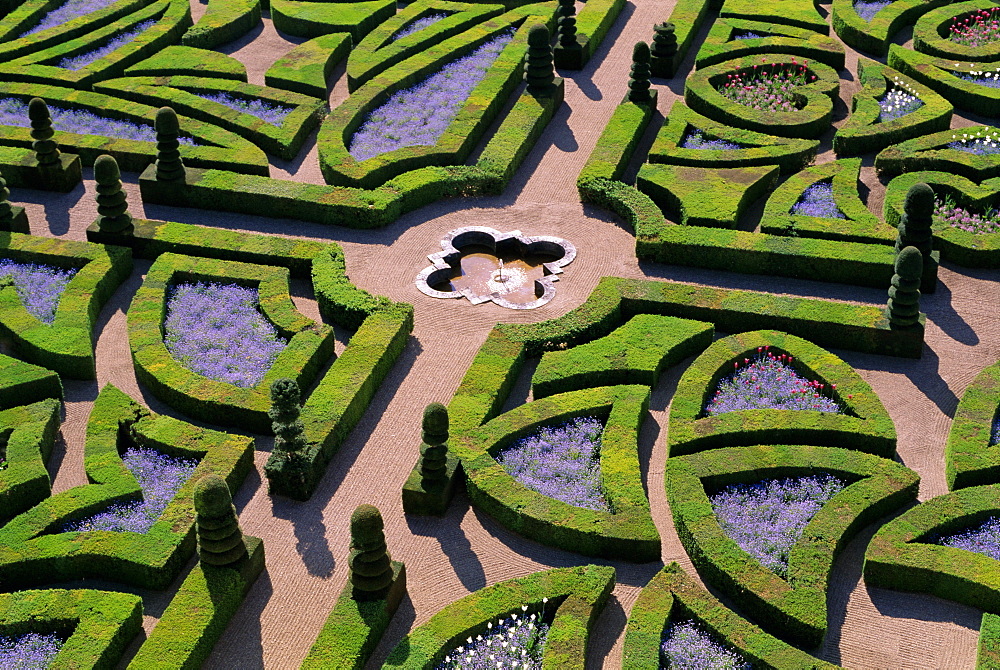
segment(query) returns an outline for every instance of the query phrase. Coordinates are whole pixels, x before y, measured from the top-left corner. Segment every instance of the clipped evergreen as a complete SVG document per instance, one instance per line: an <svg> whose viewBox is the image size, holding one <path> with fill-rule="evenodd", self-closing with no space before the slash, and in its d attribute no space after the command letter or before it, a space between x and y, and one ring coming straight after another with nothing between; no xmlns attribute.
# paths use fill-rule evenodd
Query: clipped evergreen
<svg viewBox="0 0 1000 670"><path fill-rule="evenodd" d="M553 57L548 29L542 24L531 26L528 36L528 48L524 69L528 92L534 94L545 93L549 91L554 83Z"/></svg>
<svg viewBox="0 0 1000 670"><path fill-rule="evenodd" d="M274 381L271 386L271 407L267 413L272 422L272 429L276 435L275 444L275 449L299 455L306 444L302 434L305 427L299 417L301 408L301 392L296 380L288 378L282 378Z"/></svg>
<svg viewBox="0 0 1000 670"><path fill-rule="evenodd" d="M650 90L650 48L645 42L637 42L633 49L630 77L628 85L629 89L628 100L634 103L645 103L651 101Z"/></svg>
<svg viewBox="0 0 1000 670"><path fill-rule="evenodd" d="M378 509L372 505L362 504L357 507L351 517L351 549L348 560L353 596L356 600L381 600L388 594L392 581L393 572L390 558L385 540L383 519Z"/></svg>
<svg viewBox="0 0 1000 670"><path fill-rule="evenodd" d="M895 271L888 293L888 316L891 328L896 329L908 328L918 324L919 320L919 311L920 285L923 266L922 254L916 247L906 246L898 255L895 262Z"/></svg>
<svg viewBox="0 0 1000 670"><path fill-rule="evenodd" d="M201 478L195 485L194 500L196 519L198 554L202 563L217 566L230 566L242 560L248 555L229 488L224 479L217 474L210 474Z"/></svg>
<svg viewBox="0 0 1000 670"><path fill-rule="evenodd" d="M423 412L421 458L421 482L424 489L442 488L447 481L447 442L449 435L449 422L447 409L443 404L435 402L428 405Z"/></svg>
<svg viewBox="0 0 1000 670"><path fill-rule="evenodd" d="M651 52L651 71L654 76L667 77L672 76L673 62L678 50L678 44L674 24L669 21L654 25L654 34Z"/></svg>
<svg viewBox="0 0 1000 670"><path fill-rule="evenodd" d="M578 46L576 23L575 13L576 13L574 0L559 0L557 13L558 17L557 26L557 30L559 45L564 48L573 48Z"/></svg>
<svg viewBox="0 0 1000 670"><path fill-rule="evenodd" d="M52 126L52 120L47 105L41 98L35 97L29 101L28 110L31 127L30 134L33 140L32 147L35 152L39 166L60 166L60 153L56 143L52 138L55 132Z"/></svg>
<svg viewBox="0 0 1000 670"><path fill-rule="evenodd" d="M915 247L927 261L932 250L932 221L935 204L935 194L929 185L925 183L916 183L909 188L905 197L903 213L897 229L898 233L895 248L897 253L910 246Z"/></svg>
<svg viewBox="0 0 1000 670"><path fill-rule="evenodd" d="M162 107L157 111L155 119L155 127L157 139L156 179L160 181L183 181L185 176L185 169L179 151L179 122L175 111L170 107Z"/></svg>
<svg viewBox="0 0 1000 670"><path fill-rule="evenodd" d="M126 196L122 186L118 164L112 156L104 154L98 157L94 164L94 175L97 183L98 225L101 232L131 234L134 230L132 219L127 207Z"/></svg>
<svg viewBox="0 0 1000 670"><path fill-rule="evenodd" d="M15 213L13 207L9 201L10 192L6 185L6 181L0 173L0 231L7 231L11 230L14 224Z"/></svg>

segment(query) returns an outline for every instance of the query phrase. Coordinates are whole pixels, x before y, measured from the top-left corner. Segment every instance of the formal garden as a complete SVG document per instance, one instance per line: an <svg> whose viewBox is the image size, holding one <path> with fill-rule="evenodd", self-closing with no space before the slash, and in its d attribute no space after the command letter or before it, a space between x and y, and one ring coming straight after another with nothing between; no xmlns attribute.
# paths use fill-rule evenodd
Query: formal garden
<svg viewBox="0 0 1000 670"><path fill-rule="evenodd" d="M463 0L0 0L0 668L414 668L431 669L1000 668L1000 57L1000 7L977 0Z"/></svg>

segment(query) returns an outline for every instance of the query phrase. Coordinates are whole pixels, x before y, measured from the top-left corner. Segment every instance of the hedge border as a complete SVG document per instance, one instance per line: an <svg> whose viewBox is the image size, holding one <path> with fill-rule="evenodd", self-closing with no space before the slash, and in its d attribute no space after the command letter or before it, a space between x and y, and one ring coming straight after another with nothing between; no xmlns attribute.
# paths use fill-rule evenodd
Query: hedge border
<svg viewBox="0 0 1000 670"><path fill-rule="evenodd" d="M309 39L332 33L343 32L350 33L353 43L357 44L368 33L395 14L396 4L395 0L371 0L364 2L317 2L293 0L267 0L275 29L286 34Z"/></svg>
<svg viewBox="0 0 1000 670"><path fill-rule="evenodd" d="M989 10L996 6L986 0L972 0L948 5L928 11L917 19L913 29L913 49L930 56L960 61L987 62L1000 61L1000 51L994 46L971 47L955 43L939 34L947 28L953 17L971 13L976 10Z"/></svg>
<svg viewBox="0 0 1000 670"><path fill-rule="evenodd" d="M678 535L702 578L746 612L750 612L765 630L790 642L812 649L822 644L827 626L826 592L834 560L853 537L870 523L916 500L919 476L899 463L860 452L826 447L776 445L749 447L732 447L667 459L666 490ZM811 520L790 552L787 581L766 569L725 535L713 510L706 488L717 489L731 484L757 482L763 479L815 474L820 469L847 479L849 485L836 494Z"/></svg>
<svg viewBox="0 0 1000 670"><path fill-rule="evenodd" d="M253 466L253 439L194 426L173 418L150 413L112 385L103 387L88 418L84 463L89 483L47 498L0 528L0 590L11 591L45 583L112 576L117 582L159 590L166 589L195 552L195 516L193 497L195 484L204 474L213 473L225 478L231 490L237 489ZM153 447L171 455L201 458L194 476L186 483L150 530L145 534L106 531L58 532L62 524L103 510L108 504L135 499L140 495L139 485L120 459L119 445L132 443Z"/></svg>
<svg viewBox="0 0 1000 670"><path fill-rule="evenodd" d="M0 411L26 404L32 404L48 398L62 400L64 396L62 383L58 374L46 368L21 361L6 355L0 354Z"/></svg>
<svg viewBox="0 0 1000 670"><path fill-rule="evenodd" d="M669 60L665 59L653 58L651 64L652 75L661 78L673 78L682 64L696 37L711 12L720 10L724 0L676 0L668 19L675 27L675 36L677 40L677 49L673 57Z"/></svg>
<svg viewBox="0 0 1000 670"><path fill-rule="evenodd" d="M28 405L24 405L0 411L0 443L5 447L6 465L0 472L0 525L51 495L51 484L46 465L51 455L57 432L59 431L61 401L54 399L47 399Z"/></svg>
<svg viewBox="0 0 1000 670"><path fill-rule="evenodd" d="M637 449L639 429L647 411L650 387L627 385L593 388L550 396L515 408L471 431L461 431L450 440L450 450L461 459L469 498L478 509L486 512L512 531L543 544L590 556L639 562L658 560L661 548L660 537L650 514L648 499L643 488ZM597 416L606 421L602 434L600 455L602 488L612 511L606 512L574 506L529 489L505 471L495 458L505 447L545 426L554 425L582 416Z"/></svg>
<svg viewBox="0 0 1000 670"><path fill-rule="evenodd" d="M772 636L726 607L702 587L674 561L656 574L640 593L629 615L624 641L622 670L646 670L659 666L661 653L661 639L663 632L672 619L695 619L717 639L736 650L756 667L773 668L777 670L833 670L840 667L820 660Z"/></svg>
<svg viewBox="0 0 1000 670"><path fill-rule="evenodd" d="M957 138L957 129L934 133L900 143L882 150L875 158L875 166L879 174L894 177L905 172L928 171L945 171L974 180L996 177L1000 177L1000 154L980 156L960 150L947 148L947 144ZM981 132L1000 133L1000 128L989 126L983 126ZM978 127L968 129L973 131Z"/></svg>
<svg viewBox="0 0 1000 670"><path fill-rule="evenodd" d="M984 109L991 110L1000 105L1000 89L980 85L962 79L953 73L957 72L965 74L971 71L980 71L974 64L958 64L952 59L941 59L902 48L898 45L890 45L888 60L888 65L935 91L952 103L957 108L977 114Z"/></svg>
<svg viewBox="0 0 1000 670"><path fill-rule="evenodd" d="M519 612L523 604L536 611L547 605L542 598L555 603L556 609L543 654L542 665L543 670L582 670L589 634L614 585L615 569L609 566L588 565L566 568L556 568L497 583L479 590L443 608L428 621L410 632L391 652L383 668L432 668L453 647L464 642L466 638L487 632L487 623L509 614Z"/></svg>
<svg viewBox="0 0 1000 670"><path fill-rule="evenodd" d="M696 56L695 68L699 69L736 58L777 52L794 55L826 64L837 70L845 69L845 54L843 46L835 39L810 29L759 20L720 17L713 25ZM767 33L764 37L734 41L731 36L738 31L750 31L758 34Z"/></svg>
<svg viewBox="0 0 1000 670"><path fill-rule="evenodd" d="M759 330L730 336L716 341L699 355L683 374L674 393L669 417L668 448L671 456L685 455L726 446L750 446L756 444L791 443L854 449L885 458L893 458L896 446L896 432L892 419L871 387L842 359L802 338L771 330ZM704 410L721 380L733 373L734 363L765 350L792 356L790 364L800 376L826 384L823 393L847 410L842 414L805 410L742 410L706 417Z"/></svg>
<svg viewBox="0 0 1000 670"><path fill-rule="evenodd" d="M218 78L246 82L248 78L246 67L237 59L212 50L180 45L172 45L166 47L153 56L127 68L122 75L127 77L188 75L193 76Z"/></svg>
<svg viewBox="0 0 1000 670"><path fill-rule="evenodd" d="M61 153L57 164L50 166L43 166L38 163L37 154L30 148L0 146L0 172L7 183L7 187L22 187L67 193L73 190L82 180L82 163L76 154ZM14 205L14 220L9 232L30 233L30 228L24 208Z"/></svg>
<svg viewBox="0 0 1000 670"><path fill-rule="evenodd" d="M929 9L947 4L952 0L897 0L881 11L869 22L864 21L855 11L852 0L833 0L831 11L831 22L835 32L847 45L857 50L879 57L886 55L890 39L906 25L914 22L918 17Z"/></svg>
<svg viewBox="0 0 1000 670"><path fill-rule="evenodd" d="M818 2L814 0L764 0L727 0L723 5L720 14L720 18L739 18L771 21L811 30L824 35L829 34L830 29L828 23L819 13L817 9Z"/></svg>
<svg viewBox="0 0 1000 670"><path fill-rule="evenodd" d="M277 378L294 378L303 389L309 387L327 361L334 357L334 333L332 328L314 322L297 311L289 294L289 272L285 268L165 253L157 257L131 302L127 320L130 348L137 378L159 399L186 415L211 423L269 434L271 421L267 414L271 404L269 387ZM214 280L258 289L260 310L288 343L260 382L248 388L210 379L191 370L171 355L164 343L163 324L170 285L179 281L209 281Z"/></svg>
<svg viewBox="0 0 1000 670"><path fill-rule="evenodd" d="M96 374L93 340L94 325L104 304L133 271L132 259L130 250L60 239L0 232L0 256L23 262L41 263L78 270L62 294L52 324L44 324L26 310L13 287L0 290L0 332L12 339L17 357L52 370L66 377L78 379L94 379Z"/></svg>
<svg viewBox="0 0 1000 670"><path fill-rule="evenodd" d="M248 32L261 22L261 0L209 0L205 13L180 38L181 45L211 49L232 42Z"/></svg>
<svg viewBox="0 0 1000 670"><path fill-rule="evenodd" d="M955 412L945 449L945 472L949 490L963 489L968 487L1000 483L1000 445L990 445L992 426L1000 405L1000 361L983 369L966 389Z"/></svg>
<svg viewBox="0 0 1000 670"><path fill-rule="evenodd" d="M351 51L352 42L350 36L344 33L335 33L317 37L295 46L274 62L265 73L265 86L292 91L326 100L328 93L328 80L336 66L346 58Z"/></svg>

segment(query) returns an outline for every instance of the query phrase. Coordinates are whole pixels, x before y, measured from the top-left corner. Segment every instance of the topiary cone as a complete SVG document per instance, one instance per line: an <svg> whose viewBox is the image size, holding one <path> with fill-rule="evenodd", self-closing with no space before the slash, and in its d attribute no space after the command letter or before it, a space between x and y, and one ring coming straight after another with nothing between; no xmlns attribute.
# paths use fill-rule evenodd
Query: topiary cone
<svg viewBox="0 0 1000 670"><path fill-rule="evenodd" d="M524 70L528 92L535 94L548 92L554 82L553 59L548 29L542 25L533 25L529 31L528 38L528 48Z"/></svg>
<svg viewBox="0 0 1000 670"><path fill-rule="evenodd" d="M653 43L651 51L651 57L658 59L671 59L677 53L677 41L674 24L667 22L654 25L654 32Z"/></svg>
<svg viewBox="0 0 1000 670"><path fill-rule="evenodd" d="M163 107L158 110L155 119L155 127L157 139L156 178L159 181L183 181L185 177L185 169L179 152L179 122L175 111L169 107Z"/></svg>
<svg viewBox="0 0 1000 670"><path fill-rule="evenodd" d="M917 183L910 187L905 198L903 212L899 226L895 248L898 254L904 247L911 246L916 247L927 261L932 249L933 235L932 228L935 199L934 193L930 186L925 183Z"/></svg>
<svg viewBox="0 0 1000 670"><path fill-rule="evenodd" d="M45 166L60 165L60 154L56 142L52 140L54 133L50 112L45 102L40 98L36 97L29 100L28 111L31 127L32 147L35 152L39 165Z"/></svg>
<svg viewBox="0 0 1000 670"><path fill-rule="evenodd" d="M14 223L14 212L13 207L9 201L10 193L5 180L0 174L0 231L10 231Z"/></svg>
<svg viewBox="0 0 1000 670"><path fill-rule="evenodd" d="M628 100L637 103L649 102L651 98L649 91L650 87L650 53L649 46L644 42L639 42L634 45L632 59L632 64L630 74Z"/></svg>
<svg viewBox="0 0 1000 670"><path fill-rule="evenodd" d="M447 408L440 403L435 402L430 404L425 408L423 416L422 433L423 444L421 448L421 485L426 490L442 486L446 483L447 457L447 445L449 422Z"/></svg>
<svg viewBox="0 0 1000 670"><path fill-rule="evenodd" d="M888 293L889 297L887 306L890 328L906 328L911 327L919 323L919 312L920 284L923 266L923 260L920 252L917 248L910 246L903 249L898 255L895 262L895 271Z"/></svg>
<svg viewBox="0 0 1000 670"><path fill-rule="evenodd" d="M575 15L576 13L574 0L559 0L558 11L557 33L560 46L567 48L578 47L577 33Z"/></svg>
<svg viewBox="0 0 1000 670"><path fill-rule="evenodd" d="M126 197L120 177L120 173L117 163L113 157L108 155L101 155L96 160L94 166L94 173L97 184L98 222L99 229L103 232L130 234L134 229L131 216L128 212Z"/></svg>
<svg viewBox="0 0 1000 670"><path fill-rule="evenodd" d="M348 560L353 596L356 600L378 600L386 596L392 583L393 574L390 555L387 551L384 534L384 524L379 510L371 505L364 504L357 507L351 518L351 549Z"/></svg>
<svg viewBox="0 0 1000 670"><path fill-rule="evenodd" d="M242 560L248 555L229 489L224 479L216 474L210 474L201 478L195 486L194 499L196 514L196 523L199 559L205 564L219 566L229 566Z"/></svg>

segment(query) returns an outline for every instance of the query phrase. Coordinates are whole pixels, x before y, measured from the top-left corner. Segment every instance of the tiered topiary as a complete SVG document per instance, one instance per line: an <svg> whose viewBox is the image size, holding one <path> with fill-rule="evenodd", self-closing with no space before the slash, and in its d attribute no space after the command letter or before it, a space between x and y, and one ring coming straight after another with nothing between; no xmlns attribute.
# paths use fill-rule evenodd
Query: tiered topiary
<svg viewBox="0 0 1000 670"><path fill-rule="evenodd" d="M669 22L654 25L654 35L652 44L650 65L652 75L667 78L673 75L673 61L677 52L678 46L674 23Z"/></svg>
<svg viewBox="0 0 1000 670"><path fill-rule="evenodd" d="M438 489L443 487L447 482L447 455L448 449L447 442L449 435L449 422L447 409L443 404L435 402L428 405L423 412L421 459L421 482L424 490Z"/></svg>
<svg viewBox="0 0 1000 670"><path fill-rule="evenodd" d="M0 174L0 231L10 231L14 225L15 212L13 207L9 201L10 192L6 185L6 180Z"/></svg>
<svg viewBox="0 0 1000 670"><path fill-rule="evenodd" d="M129 212L117 162L112 156L104 154L98 157L94 164L94 175L97 183L98 227L101 232L124 234L132 234L134 230L132 218Z"/></svg>
<svg viewBox="0 0 1000 670"><path fill-rule="evenodd" d="M200 479L195 486L194 500L196 519L198 553L201 563L216 566L231 566L245 559L248 554L228 486L223 478L215 474L209 474Z"/></svg>
<svg viewBox="0 0 1000 670"><path fill-rule="evenodd" d="M528 36L528 48L524 69L528 92L534 94L544 94L549 92L554 84L553 58L548 29L543 25L535 25L530 28Z"/></svg>
<svg viewBox="0 0 1000 670"><path fill-rule="evenodd" d="M908 246L901 250L896 259L895 266L895 273L891 281L891 286L888 292L889 297L887 311L891 329L904 329L913 327L919 323L919 309L920 287L923 264L922 255L916 247Z"/></svg>
<svg viewBox="0 0 1000 670"><path fill-rule="evenodd" d="M628 100L634 103L645 103L651 101L650 88L650 48L645 42L638 42L634 45L632 57L632 65L630 73Z"/></svg>
<svg viewBox="0 0 1000 670"><path fill-rule="evenodd" d="M935 206L935 195L931 187L925 183L917 183L909 188L905 198L903 212L898 226L895 247L897 254L907 247L913 246L921 253L923 261L922 277L931 280L930 285L926 280L921 288L925 292L932 292L936 281L937 264L932 255L932 246L933 240L932 223Z"/></svg>
<svg viewBox="0 0 1000 670"><path fill-rule="evenodd" d="M60 153L56 143L52 138L54 134L50 113L46 104L41 98L34 97L30 100L28 109L31 126L32 147L35 152L39 165L43 167L60 166Z"/></svg>
<svg viewBox="0 0 1000 670"><path fill-rule="evenodd" d="M559 39L559 45L564 48L573 48L578 46L576 23L575 15L576 13L574 0L559 0L557 13L558 17L558 26L557 31Z"/></svg>
<svg viewBox="0 0 1000 670"><path fill-rule="evenodd" d="M353 596L357 601L385 599L392 584L393 572L383 530L384 524L379 510L372 505L362 504L356 508L351 518L351 550L348 559Z"/></svg>
<svg viewBox="0 0 1000 670"><path fill-rule="evenodd" d="M157 139L156 180L161 181L183 181L185 176L185 169L179 151L179 122L175 111L170 107L163 107L158 110L155 119L155 127Z"/></svg>
<svg viewBox="0 0 1000 670"><path fill-rule="evenodd" d="M306 442L303 436L304 424L300 419L301 403L301 392L298 384L294 379L282 378L274 381L271 386L271 407L267 412L272 421L272 429L276 437L274 446L275 452L284 452L287 456L287 467L289 476L301 487L305 487L307 465L304 452Z"/></svg>

